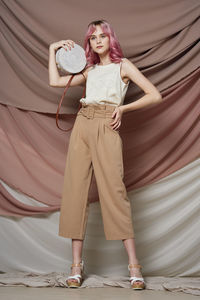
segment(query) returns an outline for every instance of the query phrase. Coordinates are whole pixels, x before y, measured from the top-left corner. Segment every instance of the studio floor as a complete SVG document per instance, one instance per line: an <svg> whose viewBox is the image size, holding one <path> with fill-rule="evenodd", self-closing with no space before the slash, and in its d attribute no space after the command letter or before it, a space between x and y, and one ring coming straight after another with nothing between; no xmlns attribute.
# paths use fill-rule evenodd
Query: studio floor
<svg viewBox="0 0 200 300"><path fill-rule="evenodd" d="M84 300L84 299L91 300L103 300L110 299L120 300L124 299L129 300L129 299L140 300L160 300L162 297L162 300L188 300L197 299L200 297L189 294L186 294L182 292L160 291L140 290L135 291L131 289L116 287L92 288L86 288L78 289L55 287L46 287L40 288L17 286L19 287L0 287L0 296L1 300L9 300L13 299L18 300L35 300L36 298L46 300L60 300L64 299L77 300L79 299Z"/></svg>

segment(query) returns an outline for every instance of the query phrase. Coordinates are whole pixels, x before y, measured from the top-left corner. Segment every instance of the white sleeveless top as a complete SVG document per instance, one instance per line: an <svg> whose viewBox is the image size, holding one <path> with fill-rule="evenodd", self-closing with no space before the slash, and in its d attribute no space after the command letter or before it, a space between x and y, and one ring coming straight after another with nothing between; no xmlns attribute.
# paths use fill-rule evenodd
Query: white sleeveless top
<svg viewBox="0 0 200 300"><path fill-rule="evenodd" d="M92 69L88 73L86 84L86 94L85 98L80 98L80 102L87 104L103 104L119 106L123 104L125 96L130 80L125 84L122 79L120 73L121 62L119 63L112 63L105 65L97 65L99 64L94 65Z"/></svg>

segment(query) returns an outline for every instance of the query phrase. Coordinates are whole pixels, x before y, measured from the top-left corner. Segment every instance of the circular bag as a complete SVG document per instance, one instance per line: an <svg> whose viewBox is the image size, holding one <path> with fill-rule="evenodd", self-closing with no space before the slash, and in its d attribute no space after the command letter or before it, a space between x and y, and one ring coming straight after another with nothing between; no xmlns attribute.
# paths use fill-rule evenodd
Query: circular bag
<svg viewBox="0 0 200 300"><path fill-rule="evenodd" d="M74 47L71 47L71 50L68 49L68 47L66 51L63 47L58 49L56 53L56 61L58 68L60 68L63 72L67 72L65 71L75 74L73 73L78 73L84 69L86 65L86 60L85 53L84 49L80 46L78 44L74 43Z"/></svg>

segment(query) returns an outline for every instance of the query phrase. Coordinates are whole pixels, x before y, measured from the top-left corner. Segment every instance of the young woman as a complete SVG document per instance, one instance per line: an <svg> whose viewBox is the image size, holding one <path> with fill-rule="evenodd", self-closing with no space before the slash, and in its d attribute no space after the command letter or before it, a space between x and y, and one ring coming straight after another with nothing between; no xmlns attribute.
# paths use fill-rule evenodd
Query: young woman
<svg viewBox="0 0 200 300"><path fill-rule="evenodd" d="M124 57L115 33L109 23L103 19L89 23L84 44L87 65L82 74L76 74L71 82L70 87L77 86L86 86L86 97L80 99L82 106L78 113L71 133L67 156L60 213L59 235L68 238L72 239L73 264L71 266L71 273L66 280L69 287L77 287L81 285L83 280L83 269L82 251L88 214L89 205L87 199L93 171L96 179L102 213L105 235L107 240L122 240L128 255L131 287L135 289L145 289L145 283L140 271L141 267L137 259L135 245L130 203L123 180L124 174L122 152L122 141L118 130L120 126L123 113L160 102L162 98L158 90L137 68L131 61ZM62 40L49 45L49 85L55 87L65 87L71 75L59 76L55 59L55 52L61 46L69 52L75 43L71 40ZM127 105L123 105L124 98L130 81L138 85L146 94L140 99Z"/></svg>

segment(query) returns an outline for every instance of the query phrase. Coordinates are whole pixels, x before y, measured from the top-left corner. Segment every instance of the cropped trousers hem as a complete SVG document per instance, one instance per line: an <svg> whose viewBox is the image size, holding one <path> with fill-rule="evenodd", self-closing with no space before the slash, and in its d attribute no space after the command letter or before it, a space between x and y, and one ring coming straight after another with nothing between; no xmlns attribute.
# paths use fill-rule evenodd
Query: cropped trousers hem
<svg viewBox="0 0 200 300"><path fill-rule="evenodd" d="M64 177L60 214L59 229L59 235L67 238L78 239L84 239L89 211L89 205L88 196L93 174L95 175L97 186L103 222L105 236L107 240L120 240L134 237L133 222L132 218L131 205L123 180L124 176L123 159L122 149L123 145L118 129L114 130L110 124L115 120L111 117L116 106L99 104L83 104L77 115L71 134L68 147Z"/></svg>
<svg viewBox="0 0 200 300"><path fill-rule="evenodd" d="M84 234L84 236L80 235L68 234L65 232L59 231L59 236L66 238L77 239L84 240L85 236ZM135 238L132 234L131 235L117 236L107 237L106 235L106 240L119 240L128 239Z"/></svg>

